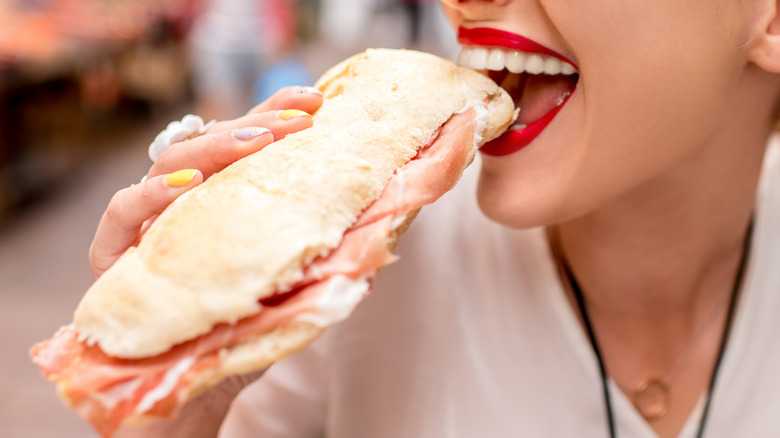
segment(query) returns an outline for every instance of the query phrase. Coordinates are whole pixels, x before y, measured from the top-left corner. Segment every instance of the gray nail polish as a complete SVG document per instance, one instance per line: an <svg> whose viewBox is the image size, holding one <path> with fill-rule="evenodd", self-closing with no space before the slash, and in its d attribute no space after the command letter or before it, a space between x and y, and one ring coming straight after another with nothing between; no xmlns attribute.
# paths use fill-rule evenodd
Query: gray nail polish
<svg viewBox="0 0 780 438"><path fill-rule="evenodd" d="M243 141L248 141L253 139L263 134L270 132L268 129L260 127L245 127L232 130L232 135L235 139Z"/></svg>

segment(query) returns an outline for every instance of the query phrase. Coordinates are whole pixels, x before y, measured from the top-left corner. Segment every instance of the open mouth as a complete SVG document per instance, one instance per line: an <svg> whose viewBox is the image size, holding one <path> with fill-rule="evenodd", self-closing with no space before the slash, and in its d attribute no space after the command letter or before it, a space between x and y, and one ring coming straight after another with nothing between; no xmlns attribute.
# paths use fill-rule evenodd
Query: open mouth
<svg viewBox="0 0 780 438"><path fill-rule="evenodd" d="M482 147L480 151L488 155L507 155L522 149L533 141L547 126L564 106L575 89L579 78L578 69L574 64L563 56L537 43L518 35L490 28L460 28L458 39L463 48L458 59L460 65L482 71L486 71L487 75L508 92L512 97L519 112L516 122L505 134Z"/></svg>

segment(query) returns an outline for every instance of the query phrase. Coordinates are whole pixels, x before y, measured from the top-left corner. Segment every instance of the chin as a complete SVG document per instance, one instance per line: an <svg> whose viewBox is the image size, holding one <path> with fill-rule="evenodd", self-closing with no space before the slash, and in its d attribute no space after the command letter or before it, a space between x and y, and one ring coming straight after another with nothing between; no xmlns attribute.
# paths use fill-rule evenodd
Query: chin
<svg viewBox="0 0 780 438"><path fill-rule="evenodd" d="M483 172L480 176L477 192L477 198L478 204L483 214L491 220L507 227L518 229L534 228L554 222L548 213L550 205L540 199L534 199L533 195L523 190L518 190L512 182L499 177L494 177Z"/></svg>
<svg viewBox="0 0 780 438"><path fill-rule="evenodd" d="M524 179L517 171L508 173L506 169L494 170L483 162L478 182L476 194L479 207L485 216L491 220L505 226L516 229L526 229L562 223L588 214L593 211L601 199L588 190L579 186L572 190L573 183L556 179L552 180L539 173L532 174Z"/></svg>

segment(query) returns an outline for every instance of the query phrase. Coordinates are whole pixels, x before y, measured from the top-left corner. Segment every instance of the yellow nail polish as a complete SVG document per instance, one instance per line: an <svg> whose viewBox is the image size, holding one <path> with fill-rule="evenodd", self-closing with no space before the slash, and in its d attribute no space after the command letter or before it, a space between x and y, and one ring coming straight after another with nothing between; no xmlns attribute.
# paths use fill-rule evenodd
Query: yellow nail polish
<svg viewBox="0 0 780 438"><path fill-rule="evenodd" d="M186 185L191 182L194 178L198 171L197 169L184 169L172 173L166 176L165 182L168 186L175 187L180 187Z"/></svg>
<svg viewBox="0 0 780 438"><path fill-rule="evenodd" d="M290 109L282 111L278 114L279 118L283 120L289 120L293 118L300 117L311 117L311 115L303 111L295 109Z"/></svg>

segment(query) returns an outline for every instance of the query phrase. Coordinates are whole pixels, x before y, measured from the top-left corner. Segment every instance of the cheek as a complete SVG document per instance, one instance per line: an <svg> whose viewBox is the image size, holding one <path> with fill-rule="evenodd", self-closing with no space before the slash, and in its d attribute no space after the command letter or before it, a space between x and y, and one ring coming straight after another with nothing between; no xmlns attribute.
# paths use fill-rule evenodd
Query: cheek
<svg viewBox="0 0 780 438"><path fill-rule="evenodd" d="M691 17L663 25L662 16L634 25L635 32L621 40L606 39L594 42L595 46L604 48L603 53L594 53L584 64L581 82L586 130L578 142L584 151L577 172L616 186L612 191L629 189L665 173L705 147L707 139L720 129L730 111L737 82L744 64L743 54L715 19L697 21Z"/></svg>
<svg viewBox="0 0 780 438"><path fill-rule="evenodd" d="M630 130L649 131L674 131L682 125L692 127L699 131L721 111L743 60L744 53L737 49L743 29L744 15L731 0L693 0L682 2L675 0L597 0L573 3L561 0L552 0L548 9L559 27L567 31L564 35L577 54L582 72L580 89L586 102L587 115L595 124L611 124L617 132L622 124Z"/></svg>

